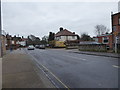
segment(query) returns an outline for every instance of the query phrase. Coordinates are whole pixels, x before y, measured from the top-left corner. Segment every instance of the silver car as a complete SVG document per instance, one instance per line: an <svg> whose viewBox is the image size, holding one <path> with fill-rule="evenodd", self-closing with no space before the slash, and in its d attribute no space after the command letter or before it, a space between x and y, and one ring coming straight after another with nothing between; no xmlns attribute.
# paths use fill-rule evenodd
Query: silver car
<svg viewBox="0 0 120 90"><path fill-rule="evenodd" d="M40 45L39 49L45 49L45 45Z"/></svg>
<svg viewBox="0 0 120 90"><path fill-rule="evenodd" d="M30 50L34 50L35 49L33 45L29 45L27 49Z"/></svg>

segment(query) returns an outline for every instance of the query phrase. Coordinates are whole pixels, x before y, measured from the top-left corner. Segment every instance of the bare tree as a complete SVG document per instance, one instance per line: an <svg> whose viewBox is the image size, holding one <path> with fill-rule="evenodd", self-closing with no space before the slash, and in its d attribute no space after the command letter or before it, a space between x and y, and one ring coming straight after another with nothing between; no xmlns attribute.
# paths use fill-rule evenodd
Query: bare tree
<svg viewBox="0 0 120 90"><path fill-rule="evenodd" d="M109 32L109 30L106 26L101 24L102 25L96 25L95 28L95 32L98 36Z"/></svg>

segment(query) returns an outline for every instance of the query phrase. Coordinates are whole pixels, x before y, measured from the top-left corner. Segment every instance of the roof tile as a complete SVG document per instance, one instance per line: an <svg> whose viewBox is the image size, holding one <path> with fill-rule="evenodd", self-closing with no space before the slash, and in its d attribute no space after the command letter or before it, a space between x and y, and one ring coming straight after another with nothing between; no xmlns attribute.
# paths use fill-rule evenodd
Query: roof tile
<svg viewBox="0 0 120 90"><path fill-rule="evenodd" d="M78 35L71 32L66 29L65 29L61 31L60 31L54 35L57 37L58 36L76 36Z"/></svg>

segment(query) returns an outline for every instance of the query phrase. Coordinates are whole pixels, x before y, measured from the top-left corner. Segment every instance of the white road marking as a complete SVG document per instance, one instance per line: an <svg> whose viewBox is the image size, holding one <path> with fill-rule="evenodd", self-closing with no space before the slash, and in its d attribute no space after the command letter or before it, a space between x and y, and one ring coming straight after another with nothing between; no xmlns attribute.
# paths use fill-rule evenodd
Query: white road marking
<svg viewBox="0 0 120 90"><path fill-rule="evenodd" d="M60 56L64 56L70 58L77 59L85 61L87 60L83 58L79 58L78 56L78 58L74 56L64 55L63 54Z"/></svg>
<svg viewBox="0 0 120 90"><path fill-rule="evenodd" d="M116 68L120 68L120 66L115 65L111 65Z"/></svg>
<svg viewBox="0 0 120 90"><path fill-rule="evenodd" d="M81 60L85 61L87 59L81 58L73 57L73 56L61 55L64 56L71 57L72 58Z"/></svg>
<svg viewBox="0 0 120 90"><path fill-rule="evenodd" d="M81 60L85 60L87 59L83 59Z"/></svg>

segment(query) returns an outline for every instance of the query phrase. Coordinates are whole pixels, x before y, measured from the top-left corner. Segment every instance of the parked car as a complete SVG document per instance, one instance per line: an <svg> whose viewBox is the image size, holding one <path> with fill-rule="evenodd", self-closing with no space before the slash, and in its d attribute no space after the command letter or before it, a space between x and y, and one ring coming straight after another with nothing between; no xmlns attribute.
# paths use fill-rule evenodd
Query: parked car
<svg viewBox="0 0 120 90"><path fill-rule="evenodd" d="M41 45L40 44L39 49L45 49L45 45Z"/></svg>
<svg viewBox="0 0 120 90"><path fill-rule="evenodd" d="M35 45L35 48L39 48L41 46L39 45Z"/></svg>
<svg viewBox="0 0 120 90"><path fill-rule="evenodd" d="M33 45L29 45L27 49L30 50L34 50L34 46Z"/></svg>

